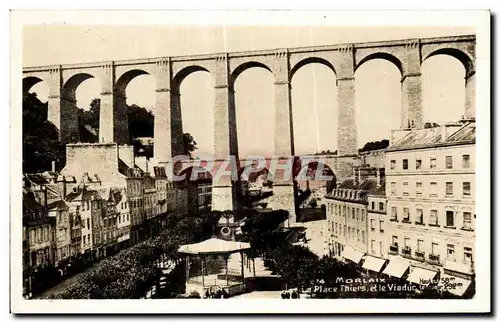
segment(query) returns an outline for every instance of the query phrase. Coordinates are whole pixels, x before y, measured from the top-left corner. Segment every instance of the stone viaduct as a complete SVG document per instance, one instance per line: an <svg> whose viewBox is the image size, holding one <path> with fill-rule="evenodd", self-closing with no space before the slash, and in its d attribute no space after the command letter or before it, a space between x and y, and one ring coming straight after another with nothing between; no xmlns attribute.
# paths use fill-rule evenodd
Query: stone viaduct
<svg viewBox="0 0 500 323"><path fill-rule="evenodd" d="M128 127L125 91L128 83L137 76L148 73L156 78L156 101L154 135L155 139L154 156L157 163L168 163L174 155L181 153L182 123L179 88L184 78L195 71L208 71L215 80L214 125L214 159L223 159L230 155L238 156L234 88L235 81L242 72L250 68L259 67L269 71L274 75L275 113L274 156L294 156L291 96L291 81L295 72L308 63L319 63L328 66L336 75L338 91L338 154L335 172L348 173L353 156L357 154L357 141L355 122L355 72L362 64L373 59L384 59L394 63L401 73L402 111L401 128L421 127L422 123L422 102L421 65L429 57L440 54L452 55L463 64L465 71L466 102L463 115L468 118L475 116L475 35L459 36L360 43L200 55L61 65L23 68L23 91L27 92L36 82L45 81L49 87L48 118L60 130L60 140L78 141L77 116L75 112L75 90L86 79L97 78L101 85L101 100L99 141L103 143L112 142L123 145L128 139ZM232 184L224 180L215 180L213 184L213 209L232 209ZM287 181L274 187L281 187L281 194L291 194L294 185ZM342 157L347 157L346 162L342 162Z"/></svg>

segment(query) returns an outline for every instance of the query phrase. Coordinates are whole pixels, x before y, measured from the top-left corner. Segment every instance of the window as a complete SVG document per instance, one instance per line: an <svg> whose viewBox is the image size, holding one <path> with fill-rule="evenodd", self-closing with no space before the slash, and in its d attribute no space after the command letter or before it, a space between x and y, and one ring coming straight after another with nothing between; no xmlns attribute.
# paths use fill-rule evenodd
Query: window
<svg viewBox="0 0 500 323"><path fill-rule="evenodd" d="M371 204L371 209L374 210L375 210L375 202L372 201Z"/></svg>
<svg viewBox="0 0 500 323"><path fill-rule="evenodd" d="M452 196L453 194L453 182L446 182L446 196Z"/></svg>
<svg viewBox="0 0 500 323"><path fill-rule="evenodd" d="M446 226L449 227L454 227L454 213L455 212L447 210L449 211L446 211Z"/></svg>
<svg viewBox="0 0 500 323"><path fill-rule="evenodd" d="M36 239L35 229L31 229L30 232L30 244L33 245L35 243Z"/></svg>
<svg viewBox="0 0 500 323"><path fill-rule="evenodd" d="M423 187L422 182L416 182L416 195L418 196L422 196L423 191Z"/></svg>
<svg viewBox="0 0 500 323"><path fill-rule="evenodd" d="M447 244L447 260L451 261L455 261L455 254L454 245L452 244Z"/></svg>
<svg viewBox="0 0 500 323"><path fill-rule="evenodd" d="M391 220L397 220L397 207L391 207Z"/></svg>
<svg viewBox="0 0 500 323"><path fill-rule="evenodd" d="M431 182L430 185L430 196L437 196L437 182Z"/></svg>
<svg viewBox="0 0 500 323"><path fill-rule="evenodd" d="M469 264L473 263L472 262L472 248L468 247L464 247L464 263Z"/></svg>
<svg viewBox="0 0 500 323"><path fill-rule="evenodd" d="M90 229L90 219L87 219L87 229Z"/></svg>
<svg viewBox="0 0 500 323"><path fill-rule="evenodd" d="M357 241L360 241L360 231L358 228L356 231L356 235Z"/></svg>
<svg viewBox="0 0 500 323"><path fill-rule="evenodd" d="M352 212L352 219L355 219L355 208L353 207L351 208Z"/></svg>
<svg viewBox="0 0 500 323"><path fill-rule="evenodd" d="M423 247L424 241L420 239L418 239L417 242L417 251L421 252Z"/></svg>
<svg viewBox="0 0 500 323"><path fill-rule="evenodd" d="M382 211L383 211L384 207L384 203L383 202L379 202L379 210Z"/></svg>
<svg viewBox="0 0 500 323"><path fill-rule="evenodd" d="M391 195L396 195L396 182L391 182Z"/></svg>
<svg viewBox="0 0 500 323"><path fill-rule="evenodd" d="M429 162L430 168L431 169L435 169L436 167L436 159L435 157L431 157L430 160L430 164Z"/></svg>
<svg viewBox="0 0 500 323"><path fill-rule="evenodd" d="M381 240L379 243L379 247L380 255L382 255L383 251L383 243Z"/></svg>
<svg viewBox="0 0 500 323"><path fill-rule="evenodd" d="M371 240L371 243L370 244L372 253L375 253L374 247L375 243L375 240Z"/></svg>
<svg viewBox="0 0 500 323"><path fill-rule="evenodd" d="M417 170L421 169L422 167L422 161L421 159L417 159L416 162L416 164L415 165Z"/></svg>
<svg viewBox="0 0 500 323"><path fill-rule="evenodd" d="M404 196L408 196L409 194L409 186L408 182L403 182L403 194Z"/></svg>
<svg viewBox="0 0 500 323"><path fill-rule="evenodd" d="M410 248L410 238L406 237L404 239L404 247L408 249Z"/></svg>
<svg viewBox="0 0 500 323"><path fill-rule="evenodd" d="M446 169L452 169L453 167L453 165L452 156L446 156L445 159L446 163L445 163L446 165Z"/></svg>
<svg viewBox="0 0 500 323"><path fill-rule="evenodd" d="M466 168L470 168L470 155L463 155L462 158L462 167L468 169Z"/></svg>
<svg viewBox="0 0 500 323"><path fill-rule="evenodd" d="M359 221L360 219L360 210L358 207L356 210L356 220Z"/></svg>
<svg viewBox="0 0 500 323"><path fill-rule="evenodd" d="M437 213L437 210L431 210L431 217L429 223L429 225L439 225Z"/></svg>
<svg viewBox="0 0 500 323"><path fill-rule="evenodd" d="M439 246L437 242L432 242L431 249L432 256L433 255L437 255L439 254L438 250Z"/></svg>
<svg viewBox="0 0 500 323"><path fill-rule="evenodd" d="M390 163L390 168L391 170L395 170L396 168L396 162L395 160L391 160Z"/></svg>
<svg viewBox="0 0 500 323"><path fill-rule="evenodd" d="M471 216L471 212L463 212L463 228L466 229L471 229L471 224L472 220Z"/></svg>
<svg viewBox="0 0 500 323"><path fill-rule="evenodd" d="M409 221L410 219L409 208L405 208L407 207L403 208L403 221Z"/></svg>
<svg viewBox="0 0 500 323"><path fill-rule="evenodd" d="M361 232L362 239L362 243L365 243L365 232L363 229Z"/></svg>
<svg viewBox="0 0 500 323"><path fill-rule="evenodd" d="M379 229L382 234L384 231L384 220L380 220L379 223L380 229Z"/></svg>
<svg viewBox="0 0 500 323"><path fill-rule="evenodd" d="M392 236L392 243L394 246L398 246L398 237L396 236Z"/></svg>
<svg viewBox="0 0 500 323"><path fill-rule="evenodd" d="M364 222L365 220L365 210L363 209L361 209L361 221Z"/></svg>
<svg viewBox="0 0 500 323"><path fill-rule="evenodd" d="M403 167L403 170L407 170L408 168L408 159L403 159L402 163Z"/></svg>
<svg viewBox="0 0 500 323"><path fill-rule="evenodd" d="M351 229L352 228L348 227L348 236L349 240L351 236Z"/></svg>
<svg viewBox="0 0 500 323"><path fill-rule="evenodd" d="M370 219L370 225L371 231L375 231L375 223L374 225L375 220L374 219Z"/></svg>
<svg viewBox="0 0 500 323"><path fill-rule="evenodd" d="M346 236L346 227L344 224L343 231L343 235Z"/></svg>
<svg viewBox="0 0 500 323"><path fill-rule="evenodd" d="M423 210L419 208L417 208L416 211L416 223L419 224L423 224Z"/></svg>
<svg viewBox="0 0 500 323"><path fill-rule="evenodd" d="M90 206L89 201L86 201L86 209L89 210L90 210Z"/></svg>
<svg viewBox="0 0 500 323"><path fill-rule="evenodd" d="M470 196L471 194L471 183L469 182L463 182L463 196Z"/></svg>
<svg viewBox="0 0 500 323"><path fill-rule="evenodd" d="M86 236L83 236L83 244L86 244Z"/></svg>

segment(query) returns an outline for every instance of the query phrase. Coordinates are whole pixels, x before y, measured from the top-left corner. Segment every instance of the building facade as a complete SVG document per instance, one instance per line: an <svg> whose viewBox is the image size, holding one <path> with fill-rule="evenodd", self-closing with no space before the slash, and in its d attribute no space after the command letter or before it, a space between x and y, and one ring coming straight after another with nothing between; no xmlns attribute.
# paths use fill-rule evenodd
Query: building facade
<svg viewBox="0 0 500 323"><path fill-rule="evenodd" d="M409 268L410 281L417 282L422 279L423 273L428 272L427 277L451 277L455 280L466 279L460 284L468 286L474 278L475 246L475 122L464 122L436 127L413 130L391 145L386 154L388 228L390 233L389 257L405 261ZM465 291L450 291L458 294Z"/></svg>

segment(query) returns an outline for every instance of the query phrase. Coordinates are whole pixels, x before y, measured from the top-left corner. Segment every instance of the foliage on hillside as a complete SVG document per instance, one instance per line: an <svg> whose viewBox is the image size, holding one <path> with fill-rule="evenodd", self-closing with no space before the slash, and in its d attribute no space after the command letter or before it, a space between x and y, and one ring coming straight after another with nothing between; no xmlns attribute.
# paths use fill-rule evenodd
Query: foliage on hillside
<svg viewBox="0 0 500 323"><path fill-rule="evenodd" d="M58 139L58 131L55 125L47 120L47 103L42 103L35 94L29 93L23 97L22 125L23 129L23 173L29 173L40 172L50 170L52 161L56 162L57 171L65 164L65 143L60 143Z"/></svg>

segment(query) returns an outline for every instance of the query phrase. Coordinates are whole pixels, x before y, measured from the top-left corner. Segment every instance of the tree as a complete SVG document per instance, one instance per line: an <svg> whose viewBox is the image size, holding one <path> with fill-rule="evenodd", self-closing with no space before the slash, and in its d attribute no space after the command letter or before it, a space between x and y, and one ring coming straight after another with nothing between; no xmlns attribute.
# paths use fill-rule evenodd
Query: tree
<svg viewBox="0 0 500 323"><path fill-rule="evenodd" d="M50 170L52 161L56 161L56 170L60 170L65 165L65 143L59 142L59 134L58 130L54 124L47 120L47 111L48 107L47 103L42 103L35 94L29 93L23 97L23 114L22 118L23 134L23 173L40 172Z"/></svg>
<svg viewBox="0 0 500 323"><path fill-rule="evenodd" d="M384 139L380 141L370 142L366 143L362 148L357 151L361 152L370 151L374 150L383 149L387 148L389 145L389 141L388 139Z"/></svg>

